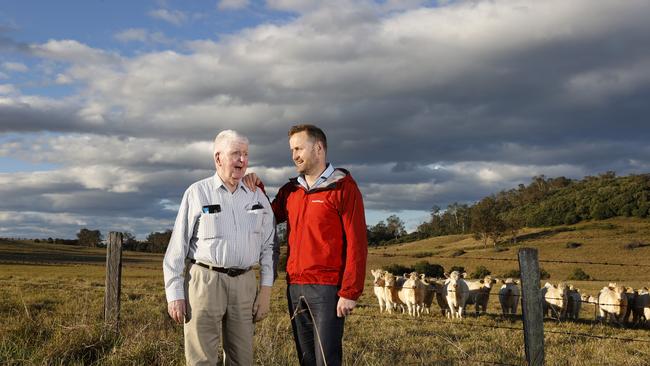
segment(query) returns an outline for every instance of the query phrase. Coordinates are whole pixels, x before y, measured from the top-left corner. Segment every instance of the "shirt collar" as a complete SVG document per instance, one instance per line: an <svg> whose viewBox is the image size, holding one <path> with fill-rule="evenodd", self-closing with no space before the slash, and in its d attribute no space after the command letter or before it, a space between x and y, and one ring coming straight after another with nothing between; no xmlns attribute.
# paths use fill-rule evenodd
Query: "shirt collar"
<svg viewBox="0 0 650 366"><path fill-rule="evenodd" d="M308 190L316 188L321 184L327 180L334 172L335 169L332 164L328 163L327 164L326 168L320 175L320 176L313 185L312 187L308 187L308 185L304 176L304 174L299 175L297 179L298 183L306 189Z"/></svg>
<svg viewBox="0 0 650 366"><path fill-rule="evenodd" d="M222 180L219 176L217 172L215 172L214 177L214 183L216 188L218 189L222 187L227 191L230 192L227 186L226 187ZM245 184L243 184L243 180L239 180L238 185L236 191L242 189L247 193L251 192Z"/></svg>

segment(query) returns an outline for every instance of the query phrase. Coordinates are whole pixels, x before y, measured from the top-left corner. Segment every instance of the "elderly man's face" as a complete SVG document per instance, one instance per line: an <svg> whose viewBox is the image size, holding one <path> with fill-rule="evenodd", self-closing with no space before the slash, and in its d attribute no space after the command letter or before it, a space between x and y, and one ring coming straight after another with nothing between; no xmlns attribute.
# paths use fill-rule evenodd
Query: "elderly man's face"
<svg viewBox="0 0 650 366"><path fill-rule="evenodd" d="M218 172L222 180L226 180L232 184L237 184L245 174L248 164L248 144L241 141L232 141L224 152L219 153L215 158Z"/></svg>

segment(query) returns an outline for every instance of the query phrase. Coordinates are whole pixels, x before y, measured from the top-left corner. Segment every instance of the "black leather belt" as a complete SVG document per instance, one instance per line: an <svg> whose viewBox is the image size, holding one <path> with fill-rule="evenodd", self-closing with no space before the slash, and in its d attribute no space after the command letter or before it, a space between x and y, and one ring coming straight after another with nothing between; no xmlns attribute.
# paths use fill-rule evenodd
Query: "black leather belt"
<svg viewBox="0 0 650 366"><path fill-rule="evenodd" d="M191 258L190 262L205 268L209 269L222 273L224 273L231 277L236 277L245 273L249 271L251 269L249 268L245 269L233 268L225 268L213 266L199 262Z"/></svg>

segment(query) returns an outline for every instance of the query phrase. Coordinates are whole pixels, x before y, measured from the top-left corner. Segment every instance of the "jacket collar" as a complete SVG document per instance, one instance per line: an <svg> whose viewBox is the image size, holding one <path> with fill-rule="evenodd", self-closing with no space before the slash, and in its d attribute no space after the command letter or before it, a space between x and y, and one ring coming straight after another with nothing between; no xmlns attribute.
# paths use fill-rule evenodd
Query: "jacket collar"
<svg viewBox="0 0 650 366"><path fill-rule="evenodd" d="M314 188L307 190L304 186L300 184L297 177L291 178L290 181L295 186L299 187L308 192L312 192L331 189L335 188L337 183L350 175L349 171L342 168L335 168L333 171L325 181Z"/></svg>

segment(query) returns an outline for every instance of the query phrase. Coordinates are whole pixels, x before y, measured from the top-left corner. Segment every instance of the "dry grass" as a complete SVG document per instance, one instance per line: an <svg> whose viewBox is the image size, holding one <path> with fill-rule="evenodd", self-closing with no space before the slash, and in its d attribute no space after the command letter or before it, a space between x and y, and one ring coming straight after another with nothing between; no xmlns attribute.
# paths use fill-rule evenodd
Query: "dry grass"
<svg viewBox="0 0 650 366"><path fill-rule="evenodd" d="M167 318L161 271L161 255L125 252L122 292L121 331L118 337L104 333L101 324L104 276L104 250L54 245L13 242L0 244L0 357L0 364L93 365L183 365L182 330ZM461 321L450 321L442 317L435 304L433 313L416 320L400 315L379 315L368 275L366 290L360 300L361 306L347 321L345 337L345 363L349 365L430 365L499 363L520 365L524 363L522 324L519 318L506 319L498 315L498 300L493 291L487 314L479 317L470 316ZM631 242L647 242L650 237L650 223L646 220L615 219L602 222L573 225L572 230L538 229L525 231L526 240L501 252L486 248L466 235L435 238L397 246L370 249L368 270L395 263L410 265L422 260L440 264L447 268L457 265L471 271L481 264L497 275L518 267L516 261L491 261L476 258L516 258L518 248L522 246L539 248L540 260L602 261L632 264L649 264L650 247L644 246L625 251L622 246ZM647 365L650 358L650 332L646 329L631 329L599 324L590 321L562 322L547 320L544 325L546 332L546 359L548 365ZM256 363L262 365L296 365L296 360L284 293L285 282L280 278L274 286L271 315L256 327ZM639 267L542 263L554 282L565 279L578 265L597 280L573 283L591 295L612 279L632 287L650 286L650 270ZM647 343L585 337L580 334L625 338L646 339ZM584 304L581 319L593 319L593 306ZM581 242L579 248L567 248L566 242ZM467 252L459 257L450 256L459 249Z"/></svg>

